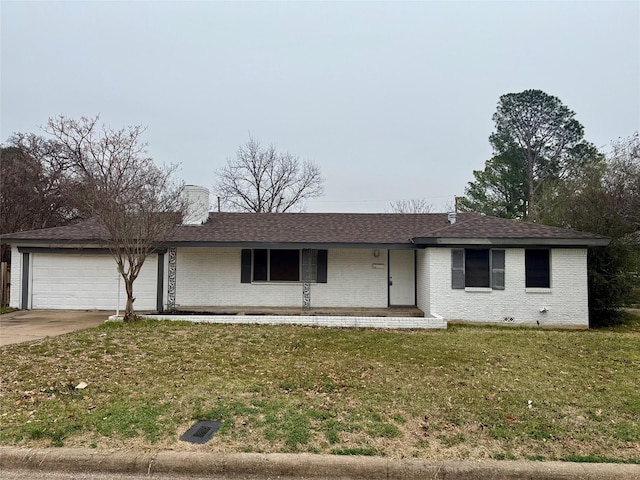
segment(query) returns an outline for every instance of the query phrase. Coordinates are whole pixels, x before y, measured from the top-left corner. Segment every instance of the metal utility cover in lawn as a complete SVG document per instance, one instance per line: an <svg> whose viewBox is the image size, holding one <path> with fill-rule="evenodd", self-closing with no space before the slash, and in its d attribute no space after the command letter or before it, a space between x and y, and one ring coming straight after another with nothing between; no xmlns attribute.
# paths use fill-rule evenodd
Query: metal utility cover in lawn
<svg viewBox="0 0 640 480"><path fill-rule="evenodd" d="M210 440L219 429L222 422L205 420L206 421L198 421L183 434L179 439L182 441L199 444L203 444Z"/></svg>

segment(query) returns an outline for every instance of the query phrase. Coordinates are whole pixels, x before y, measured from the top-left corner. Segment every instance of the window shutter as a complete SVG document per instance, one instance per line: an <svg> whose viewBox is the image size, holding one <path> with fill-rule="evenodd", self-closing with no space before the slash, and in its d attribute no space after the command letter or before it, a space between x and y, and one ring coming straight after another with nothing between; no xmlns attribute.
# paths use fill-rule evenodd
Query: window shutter
<svg viewBox="0 0 640 480"><path fill-rule="evenodd" d="M327 283L327 268L328 250L317 250L317 283Z"/></svg>
<svg viewBox="0 0 640 480"><path fill-rule="evenodd" d="M317 276L317 249L302 249L302 282L316 282Z"/></svg>
<svg viewBox="0 0 640 480"><path fill-rule="evenodd" d="M251 283L251 249L242 249L241 254L241 283Z"/></svg>
<svg viewBox="0 0 640 480"><path fill-rule="evenodd" d="M505 250L492 250L492 269L491 284L493 289L505 290Z"/></svg>
<svg viewBox="0 0 640 480"><path fill-rule="evenodd" d="M452 283L452 289L464 289L465 287L464 257L465 250L461 249L451 249L451 259L452 269L451 273Z"/></svg>

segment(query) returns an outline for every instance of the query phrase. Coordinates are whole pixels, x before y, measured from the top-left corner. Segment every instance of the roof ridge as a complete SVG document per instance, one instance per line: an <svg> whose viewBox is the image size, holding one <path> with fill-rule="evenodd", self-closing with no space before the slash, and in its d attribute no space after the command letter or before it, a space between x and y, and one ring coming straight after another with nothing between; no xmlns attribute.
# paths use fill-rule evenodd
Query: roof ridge
<svg viewBox="0 0 640 480"><path fill-rule="evenodd" d="M456 212L456 223L449 223L441 227L430 231L426 233L432 235L447 229L450 229L460 224L466 224L481 215L475 212ZM465 219L459 219L457 216L461 214L469 218ZM427 236L426 234L421 236ZM447 215L449 214L444 214Z"/></svg>

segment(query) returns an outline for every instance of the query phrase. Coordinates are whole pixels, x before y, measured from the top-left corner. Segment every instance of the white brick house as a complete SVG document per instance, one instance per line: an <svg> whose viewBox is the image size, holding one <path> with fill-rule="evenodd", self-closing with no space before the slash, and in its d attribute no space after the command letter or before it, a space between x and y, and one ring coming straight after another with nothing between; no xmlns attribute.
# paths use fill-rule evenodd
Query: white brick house
<svg viewBox="0 0 640 480"><path fill-rule="evenodd" d="M210 213L188 225L178 226L172 238L148 258L134 286L137 310L164 312L198 310L237 315L217 316L218 321L243 321L237 314L267 308L270 317L260 316L264 322L320 323L330 325L367 325L420 327L446 326L448 320L588 328L587 247L608 244L606 237L470 213L448 214L295 214ZM74 225L3 235L2 242L12 245L11 306L20 308L113 309L124 304L124 290L119 291L119 280L113 260L100 241L101 233L95 222L89 221ZM421 316L403 321L376 317L366 309L389 309L388 318L402 307L410 307ZM299 310L295 319L288 318L294 308Z"/></svg>

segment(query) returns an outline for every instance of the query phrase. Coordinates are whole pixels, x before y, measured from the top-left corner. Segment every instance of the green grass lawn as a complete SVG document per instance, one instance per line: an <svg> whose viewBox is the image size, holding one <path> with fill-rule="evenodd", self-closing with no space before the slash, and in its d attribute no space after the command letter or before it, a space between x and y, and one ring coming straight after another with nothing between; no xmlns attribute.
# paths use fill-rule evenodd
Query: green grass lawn
<svg viewBox="0 0 640 480"><path fill-rule="evenodd" d="M453 326L443 331L389 331L366 329L337 329L285 326L212 325L146 321L135 324L115 323L46 340L1 348L0 419L0 444L24 446L78 446L105 449L124 448L202 450L216 452L307 452L443 459L508 459L640 462L640 330L637 323L628 328L588 331L562 331L516 328ZM177 439L197 419L222 420L222 428L207 445L195 446ZM89 386L81 391L74 388L82 380Z"/></svg>

